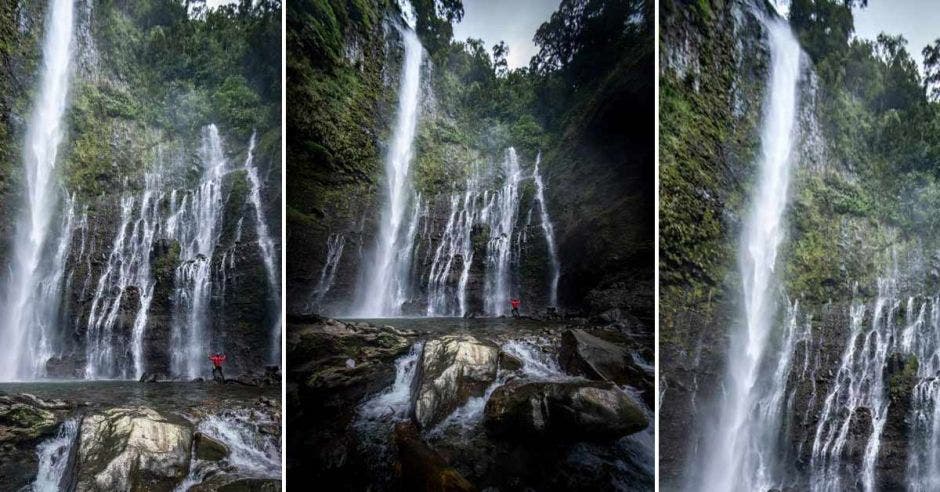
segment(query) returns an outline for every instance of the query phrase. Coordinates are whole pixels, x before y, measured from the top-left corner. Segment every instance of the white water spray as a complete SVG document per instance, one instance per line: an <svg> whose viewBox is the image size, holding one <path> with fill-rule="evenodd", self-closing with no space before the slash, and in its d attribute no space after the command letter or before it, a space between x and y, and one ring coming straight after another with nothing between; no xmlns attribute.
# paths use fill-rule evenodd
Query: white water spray
<svg viewBox="0 0 940 492"><path fill-rule="evenodd" d="M340 262L345 244L345 236L340 233L331 233L327 240L327 253L326 260L322 269L316 286L313 291L313 295L310 308L315 311L321 308L323 300L333 285Z"/></svg>
<svg viewBox="0 0 940 492"><path fill-rule="evenodd" d="M249 199L255 212L256 233L267 275L268 282L271 295L275 296L276 313L280 313L280 285L279 278L280 264L278 260L276 247L270 233L262 207L261 192L262 185L258 170L254 163L254 154L256 143L256 135L253 131L249 144L245 167L251 188ZM272 328L270 357L270 361L276 364L280 364L280 350L281 328L280 314L278 314L275 323Z"/></svg>
<svg viewBox="0 0 940 492"><path fill-rule="evenodd" d="M54 173L60 144L65 133L63 118L67 104L72 53L74 11L72 0L52 0L49 4L43 53L43 65L38 94L28 126L23 158L25 173L25 207L17 223L10 274L6 291L3 323L0 327L0 380L37 377L41 375L37 362L44 363L36 353L43 328L56 321L52 306L60 304L56 298L54 304L42 294L43 266L51 224L60 202L60 194L57 190Z"/></svg>
<svg viewBox="0 0 940 492"><path fill-rule="evenodd" d="M732 334L728 360L726 385L727 393L721 406L719 423L710 440L711 450L706 454L701 483L689 485L695 489L717 491L732 491L767 490L774 487L775 449L763 439L768 433L767 422L757 415L761 397L760 370L774 327L774 319L777 311L775 270L777 251L784 234L783 222L787 199L797 107L797 89L800 72L801 48L785 20L774 18L765 20L771 53L771 70L761 137L761 159L757 186L754 191L751 211L747 219L742 239L740 257L745 315L743 328Z"/></svg>
<svg viewBox="0 0 940 492"><path fill-rule="evenodd" d="M386 194L371 268L363 278L365 284L359 304L358 313L365 317L399 315L403 301L398 294L407 290L408 266L399 253L405 245L413 243L413 238L405 236L402 231L411 192L410 168L413 157L413 143L416 133L420 95L420 80L423 48L413 28L401 30L404 47L404 59L400 77L397 121L394 127L392 138L385 161L386 180L385 189ZM406 20L413 19L409 3L401 4Z"/></svg>
<svg viewBox="0 0 940 492"><path fill-rule="evenodd" d="M544 196L544 185L539 171L539 167L541 159L541 153L539 153L536 158L535 168L533 172L533 176L536 186L536 193L535 198L539 205L541 223L548 247L552 271L552 276L550 281L549 302L549 307L557 307L558 303L557 296L557 291L560 274L560 263L558 259L554 235L554 228L549 216Z"/></svg>
<svg viewBox="0 0 940 492"><path fill-rule="evenodd" d="M186 194L170 219L169 232L177 237L181 246L180 259L183 263L176 269L174 303L175 312L171 334L171 371L175 375L191 378L201 377L209 372L205 359L209 351L210 323L210 306L212 290L212 258L217 244L224 203L222 192L223 179L228 167L223 152L222 143L217 127L211 124L203 130L203 147L201 151L203 166L203 178L198 188L191 194Z"/></svg>
<svg viewBox="0 0 940 492"><path fill-rule="evenodd" d="M151 252L162 218L160 214L161 182L159 174L148 174L145 178L145 189L139 201L132 194L126 194L121 201L121 224L113 242L107 265L97 282L87 323L86 360L85 377L89 379L106 378L140 378L144 371L143 339L155 285L151 272ZM121 309L128 297L137 296L137 309L129 341L114 333L119 321ZM127 360L123 355L129 352L132 360Z"/></svg>
<svg viewBox="0 0 940 492"><path fill-rule="evenodd" d="M485 261L486 273L484 284L484 308L486 313L496 316L507 315L511 291L511 264L512 243L519 206L521 173L515 148L510 147L506 152L502 170L504 181L502 188L491 196L482 214L482 221L488 222L490 233Z"/></svg>
<svg viewBox="0 0 940 492"><path fill-rule="evenodd" d="M62 423L55 436L40 443L37 448L38 464L37 477L31 485L29 490L33 492L56 492L65 489L62 482L68 467L71 452L76 443L80 424L78 419L70 419Z"/></svg>

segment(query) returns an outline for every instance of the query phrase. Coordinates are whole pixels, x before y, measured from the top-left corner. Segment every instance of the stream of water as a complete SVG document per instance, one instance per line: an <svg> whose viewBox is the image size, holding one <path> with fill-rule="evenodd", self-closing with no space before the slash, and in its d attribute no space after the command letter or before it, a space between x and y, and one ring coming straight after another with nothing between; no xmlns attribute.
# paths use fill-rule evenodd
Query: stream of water
<svg viewBox="0 0 940 492"><path fill-rule="evenodd" d="M61 212L62 193L56 184L55 173L60 144L65 134L64 117L68 98L72 56L74 9L73 0L52 0L49 4L42 54L42 69L37 96L27 128L23 159L25 174L24 204L16 225L12 256L1 315L0 328L0 381L35 377L43 373L42 364L48 356L53 327L58 320L58 298L62 284L46 280L60 278L65 267L55 264L46 254L57 249L51 225ZM67 242L71 237L67 234L59 234L59 242Z"/></svg>
<svg viewBox="0 0 940 492"><path fill-rule="evenodd" d="M774 375L761 375L762 364L774 332L776 314L778 309L775 271L778 250L784 235L783 220L787 202L795 124L797 112L801 49L786 20L775 17L764 19L770 50L770 74L761 133L761 150L757 182L753 192L751 210L746 220L740 247L740 271L743 283L744 324L732 333L725 383L725 395L719 410L719 423L709 440L711 447L705 454L702 481L689 487L696 490L733 491L769 490L774 487L777 476L776 435L779 416L778 408L767 409L766 400L779 399L778 395L765 393L769 386L761 381Z"/></svg>
<svg viewBox="0 0 940 492"><path fill-rule="evenodd" d="M411 195L410 169L413 158L413 144L417 126L423 49L412 24L400 30L404 47L404 56L400 79L397 119L385 161L386 180L384 201L373 261L369 274L363 278L364 283L357 311L360 316L393 316L399 314L401 305L405 300L399 296L407 289L406 278L409 266L410 255L399 254L411 241L402 229ZM402 5L406 20L413 19L414 14L409 3L403 1Z"/></svg>
<svg viewBox="0 0 940 492"><path fill-rule="evenodd" d="M79 430L79 419L73 418L61 423L55 436L40 443L37 448L38 464L37 476L30 489L34 492L55 492L67 489L62 482L68 468L70 456L78 438Z"/></svg>

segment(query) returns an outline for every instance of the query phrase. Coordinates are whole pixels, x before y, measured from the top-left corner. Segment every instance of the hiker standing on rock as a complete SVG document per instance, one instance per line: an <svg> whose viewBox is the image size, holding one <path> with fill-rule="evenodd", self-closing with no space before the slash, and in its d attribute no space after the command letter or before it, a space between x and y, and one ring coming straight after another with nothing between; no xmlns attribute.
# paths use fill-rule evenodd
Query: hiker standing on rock
<svg viewBox="0 0 940 492"><path fill-rule="evenodd" d="M519 299L513 298L511 299L510 300L511 308L511 313L513 317L518 319L520 317L519 308L521 303Z"/></svg>
<svg viewBox="0 0 940 492"><path fill-rule="evenodd" d="M213 380L220 383L224 383L225 379L222 370L222 365L226 358L225 354L217 353L209 356L209 358L213 364L213 373L212 371Z"/></svg>

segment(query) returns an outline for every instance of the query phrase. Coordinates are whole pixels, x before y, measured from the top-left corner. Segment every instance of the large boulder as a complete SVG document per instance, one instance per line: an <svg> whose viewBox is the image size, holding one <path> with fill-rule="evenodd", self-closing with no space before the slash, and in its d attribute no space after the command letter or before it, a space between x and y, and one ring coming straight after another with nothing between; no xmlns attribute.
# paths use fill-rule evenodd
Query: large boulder
<svg viewBox="0 0 940 492"><path fill-rule="evenodd" d="M419 368L417 389L414 398L414 416L417 423L423 428L430 428L444 419L474 396L482 396L489 384L495 380L498 366L499 350L495 345L481 341L470 335L451 335L426 341Z"/></svg>
<svg viewBox="0 0 940 492"><path fill-rule="evenodd" d="M0 400L0 482L2 490L18 490L28 485L35 477L38 464L36 445L54 434L57 426L56 415L37 400L35 401L27 395L1 395Z"/></svg>
<svg viewBox="0 0 940 492"><path fill-rule="evenodd" d="M407 421L396 424L394 431L395 446L398 451L398 456L396 468L398 479L403 490L439 491L444 492L464 492L476 490L459 472L447 464L443 457L424 442L415 426Z"/></svg>
<svg viewBox="0 0 940 492"><path fill-rule="evenodd" d="M567 372L596 380L610 381L620 385L630 385L643 391L648 404L653 393L654 377L652 367L645 367L637 363L629 351L625 347L627 343L614 343L591 334L582 329L572 329L563 333L561 346L559 352L559 364Z"/></svg>
<svg viewBox="0 0 940 492"><path fill-rule="evenodd" d="M484 422L490 435L515 437L523 439L533 438L557 441L614 440L643 430L649 426L649 419L639 405L613 384L606 382L533 382L512 381L494 391L487 403L484 412Z"/></svg>
<svg viewBox="0 0 940 492"><path fill-rule="evenodd" d="M192 430L187 426L170 422L154 410L144 407L130 408L114 408L84 417L82 422L78 456L77 491L138 490L142 491L171 489L187 475L190 461L190 451L193 439Z"/></svg>

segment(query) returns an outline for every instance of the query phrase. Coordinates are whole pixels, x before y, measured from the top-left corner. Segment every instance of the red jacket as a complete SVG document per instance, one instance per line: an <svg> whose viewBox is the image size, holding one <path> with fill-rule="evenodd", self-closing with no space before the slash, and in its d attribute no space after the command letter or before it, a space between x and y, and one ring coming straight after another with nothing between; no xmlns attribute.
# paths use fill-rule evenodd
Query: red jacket
<svg viewBox="0 0 940 492"><path fill-rule="evenodd" d="M520 300L516 299L511 299L510 302L513 309L518 309L520 305Z"/></svg>
<svg viewBox="0 0 940 492"><path fill-rule="evenodd" d="M214 363L214 367L220 368L222 364L226 359L226 356L223 354L214 354L209 356L210 360Z"/></svg>

